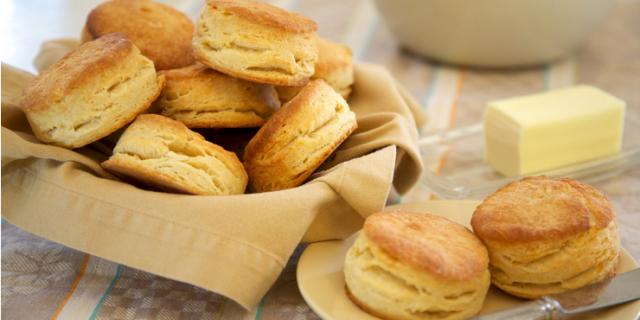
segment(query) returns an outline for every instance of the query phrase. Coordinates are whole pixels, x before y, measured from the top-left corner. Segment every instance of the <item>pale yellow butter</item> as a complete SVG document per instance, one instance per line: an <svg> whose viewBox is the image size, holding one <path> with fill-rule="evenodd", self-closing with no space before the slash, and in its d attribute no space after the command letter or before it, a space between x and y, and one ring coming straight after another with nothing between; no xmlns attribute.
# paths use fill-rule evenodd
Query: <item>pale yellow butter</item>
<svg viewBox="0 0 640 320"><path fill-rule="evenodd" d="M485 145L485 160L499 172L507 176L522 175L539 172L620 152L624 124L625 102L597 88L591 86L581 85L532 95L490 102L487 107L484 117Z"/></svg>

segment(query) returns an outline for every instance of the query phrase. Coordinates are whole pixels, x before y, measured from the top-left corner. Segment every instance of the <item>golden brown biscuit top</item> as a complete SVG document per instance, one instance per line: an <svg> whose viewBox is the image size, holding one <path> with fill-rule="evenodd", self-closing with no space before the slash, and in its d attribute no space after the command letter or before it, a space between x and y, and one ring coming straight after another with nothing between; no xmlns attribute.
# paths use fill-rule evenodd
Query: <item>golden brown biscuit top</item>
<svg viewBox="0 0 640 320"><path fill-rule="evenodd" d="M63 58L40 73L26 89L21 104L22 108L27 111L36 111L62 99L73 90L84 85L88 79L99 77L111 68L119 64L133 52L139 50L123 34L113 33L83 44L63 57Z"/></svg>
<svg viewBox="0 0 640 320"><path fill-rule="evenodd" d="M508 184L485 199L476 209L473 215L471 223L475 232L483 239L499 241L524 242L528 241L561 239L573 236L589 230L593 227L604 228L615 219L615 214L607 197L594 188L571 179L552 179L540 176L527 178Z"/></svg>
<svg viewBox="0 0 640 320"><path fill-rule="evenodd" d="M252 0L208 0L207 2L210 8L214 10L221 10L229 12L254 23L276 28L286 31L296 33L302 33L313 32L317 30L317 24L313 21L299 14L291 12L285 10L269 4Z"/></svg>
<svg viewBox="0 0 640 320"><path fill-rule="evenodd" d="M182 122L163 116L155 114L142 114L136 117L136 123L139 125L148 125L157 126L168 132L175 133L186 133L191 136L196 137L200 140L206 140L201 134L191 130L187 127Z"/></svg>
<svg viewBox="0 0 640 320"><path fill-rule="evenodd" d="M245 149L244 160L246 161L257 158L257 155L263 154L263 160L267 154L273 154L304 133L304 129L313 128L315 119L314 114L315 108L308 107L309 102L314 100L318 96L329 90L333 90L322 80L314 80L306 85L295 97L276 112L251 140ZM295 129L289 130L283 130L287 125Z"/></svg>
<svg viewBox="0 0 640 320"><path fill-rule="evenodd" d="M110 33L117 32L123 33L135 44L139 47L143 54L153 60L157 69L164 69L180 67L191 64L194 60L191 48L191 41L194 27L192 21L183 13L169 6L147 0L113 0L102 3L89 13L85 27L87 32L94 38Z"/></svg>
<svg viewBox="0 0 640 320"><path fill-rule="evenodd" d="M317 43L319 53L319 57L315 67L315 77L321 77L333 71L334 70L346 67L352 64L352 53L349 47L319 37Z"/></svg>
<svg viewBox="0 0 640 320"><path fill-rule="evenodd" d="M399 211L376 213L367 218L364 225L363 232L388 255L415 268L429 272L445 279L456 281L474 278L484 273L488 267L488 253L481 241L469 230L464 227L445 218L431 214Z"/></svg>

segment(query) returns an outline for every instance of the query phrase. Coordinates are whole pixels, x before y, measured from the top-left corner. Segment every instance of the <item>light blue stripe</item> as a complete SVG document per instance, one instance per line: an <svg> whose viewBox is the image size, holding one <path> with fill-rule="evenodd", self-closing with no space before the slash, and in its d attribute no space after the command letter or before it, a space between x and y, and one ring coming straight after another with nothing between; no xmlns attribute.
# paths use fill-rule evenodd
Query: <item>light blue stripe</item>
<svg viewBox="0 0 640 320"><path fill-rule="evenodd" d="M378 28L380 18L377 14L374 20L370 25L367 31L367 33L364 41L360 48L357 48L356 55L355 53L356 60L362 60L368 51L368 49Z"/></svg>
<svg viewBox="0 0 640 320"><path fill-rule="evenodd" d="M255 320L260 320L261 317L263 313L264 307L264 306L266 303L266 301L268 293L264 295L259 304L256 311Z"/></svg>
<svg viewBox="0 0 640 320"><path fill-rule="evenodd" d="M429 101L433 95L434 93L437 80L441 71L441 66L438 64L430 64L430 65L432 69L432 75L425 95L423 98L421 105L423 109L423 110L427 110ZM418 127L418 132L421 136L423 133L423 127L419 128Z"/></svg>
<svg viewBox="0 0 640 320"><path fill-rule="evenodd" d="M118 265L116 272L108 287L103 294L101 298L94 309L90 317L88 318L91 320L95 320L102 306L106 300L112 290L119 279L123 269L122 265Z"/></svg>
<svg viewBox="0 0 640 320"><path fill-rule="evenodd" d="M432 96L433 96L437 80L441 71L441 66L438 64L431 64L432 71L432 75L430 81L428 89L423 99L422 103L423 109L427 110L428 106L428 103Z"/></svg>

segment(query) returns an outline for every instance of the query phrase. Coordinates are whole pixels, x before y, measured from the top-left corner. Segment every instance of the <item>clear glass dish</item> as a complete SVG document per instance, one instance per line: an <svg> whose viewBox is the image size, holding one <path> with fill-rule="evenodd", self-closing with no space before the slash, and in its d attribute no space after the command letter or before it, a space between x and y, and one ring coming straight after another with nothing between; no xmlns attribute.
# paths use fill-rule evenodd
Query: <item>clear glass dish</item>
<svg viewBox="0 0 640 320"><path fill-rule="evenodd" d="M429 192L440 198L447 199L478 199L486 196L509 182L522 178L522 176L512 177L506 177L498 173L489 165L484 162L484 136L482 123L469 126L456 128L448 130L423 134L419 141L421 155L426 164L434 164L427 168L421 178L420 193ZM548 171L535 173L529 175L544 175L552 177L568 177L588 183L593 183L616 176L630 169L637 167L640 163L640 107L633 107L627 106L621 152L615 155L574 164Z"/></svg>

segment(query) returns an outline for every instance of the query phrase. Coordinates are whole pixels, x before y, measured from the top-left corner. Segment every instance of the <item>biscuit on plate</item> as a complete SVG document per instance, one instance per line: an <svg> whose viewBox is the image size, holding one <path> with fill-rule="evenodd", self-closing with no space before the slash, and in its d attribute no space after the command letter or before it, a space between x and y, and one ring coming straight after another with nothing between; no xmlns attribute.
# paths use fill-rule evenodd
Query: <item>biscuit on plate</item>
<svg viewBox="0 0 640 320"><path fill-rule="evenodd" d="M122 34L114 33L83 44L40 73L27 88L21 101L21 105L35 134L41 141L70 148L78 148L98 140L123 127L148 108L160 93L164 82L164 76L158 77L151 61L140 53L137 47Z"/></svg>
<svg viewBox="0 0 640 320"><path fill-rule="evenodd" d="M429 319L466 319L476 314L481 309L490 284L487 250L479 239L468 229L445 218L426 213L399 211L375 213L366 219L363 229L346 255L344 269L347 294L352 301L365 311L381 318L390 319L424 320Z"/></svg>
<svg viewBox="0 0 640 320"><path fill-rule="evenodd" d="M294 86L304 85L314 73L314 67L318 57L318 50L316 46L316 23L298 14L292 13L269 4L251 0L208 0L198 20L193 40L193 48L197 59L206 65L223 73L250 81L277 85Z"/></svg>
<svg viewBox="0 0 640 320"><path fill-rule="evenodd" d="M315 67L315 72L311 79L322 79L329 85L347 100L351 92L351 87L354 81L354 67L352 59L352 51L346 46L318 37L317 44L319 52L319 57ZM277 86L276 88L280 101L283 103L290 100L300 91L301 87L295 87Z"/></svg>
<svg viewBox="0 0 640 320"><path fill-rule="evenodd" d="M160 109L162 114L182 122L189 128L225 128L258 127L262 125L280 105L275 89L270 85L253 83L248 81L235 78L220 73L201 64L196 64L185 68L164 71L160 73L166 76L166 83L162 93L155 104Z"/></svg>
<svg viewBox="0 0 640 320"><path fill-rule="evenodd" d="M526 298L536 298L546 295L555 294L587 285L614 275L617 268L620 242L612 206L607 197L591 186L569 179L552 179L545 177L529 177L507 185L488 197L476 208L471 222L475 233L480 237L487 247L490 255L490 267L493 284L510 294Z"/></svg>
<svg viewBox="0 0 640 320"><path fill-rule="evenodd" d="M303 183L357 127L355 114L351 112L346 101L322 80L314 80L304 87L298 95L286 104L272 116L250 141L245 149L244 156L244 163L250 178L250 184L255 192L270 191L294 187Z"/></svg>
<svg viewBox="0 0 640 320"><path fill-rule="evenodd" d="M187 66L194 62L194 57L192 52L191 43L194 27L192 21L183 13L169 6L148 0L111 0L101 4L91 11L87 18L82 34L82 40L87 41L115 32L123 33L140 49L143 54L153 61L157 70L172 69Z"/></svg>
<svg viewBox="0 0 640 320"><path fill-rule="evenodd" d="M145 114L139 116L124 132L113 151L113 155L101 165L106 169L115 173L134 178L147 184L164 190L199 195L226 195L243 193L247 184L247 175L241 163L235 154L207 141L199 134L190 130L182 123L163 116L151 114Z"/></svg>

